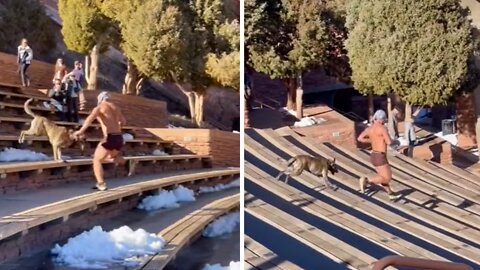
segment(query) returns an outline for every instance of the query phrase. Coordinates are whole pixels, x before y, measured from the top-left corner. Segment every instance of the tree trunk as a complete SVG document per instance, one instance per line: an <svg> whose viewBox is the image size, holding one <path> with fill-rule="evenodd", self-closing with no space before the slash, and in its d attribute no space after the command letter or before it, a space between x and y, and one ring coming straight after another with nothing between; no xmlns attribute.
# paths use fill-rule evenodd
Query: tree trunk
<svg viewBox="0 0 480 270"><path fill-rule="evenodd" d="M203 106L205 94L204 90L199 92L195 92L196 99L195 106L195 122L199 128L200 127L201 127L203 120Z"/></svg>
<svg viewBox="0 0 480 270"><path fill-rule="evenodd" d="M250 105L248 103L248 99L244 94L244 105L245 103L244 110L244 126L245 128L249 128L250 126L250 121L249 117L250 109Z"/></svg>
<svg viewBox="0 0 480 270"><path fill-rule="evenodd" d="M412 107L410 103L406 102L405 105L405 122L412 122Z"/></svg>
<svg viewBox="0 0 480 270"><path fill-rule="evenodd" d="M396 132L395 131L396 119L394 119L394 116L392 110L392 101L390 95L388 95L387 98L387 106L388 124L388 131L391 138L396 138L397 136Z"/></svg>
<svg viewBox="0 0 480 270"><path fill-rule="evenodd" d="M290 110L296 110L296 80L293 78L288 78L290 79L286 79L285 81L287 88L287 109Z"/></svg>
<svg viewBox="0 0 480 270"><path fill-rule="evenodd" d="M91 60L90 64L88 68L89 69L87 82L88 84L87 89L90 90L96 90L97 88L97 78L98 66L99 56L98 47L96 44L92 49L91 53L90 54L90 60Z"/></svg>
<svg viewBox="0 0 480 270"><path fill-rule="evenodd" d="M195 123L196 115L195 107L196 101L195 95L194 92L188 91L190 92L184 92L188 99L190 113L191 119L192 122Z"/></svg>
<svg viewBox="0 0 480 270"><path fill-rule="evenodd" d="M374 112L374 105L373 98L373 94L368 94L368 118L370 123L372 123L373 116Z"/></svg>
<svg viewBox="0 0 480 270"><path fill-rule="evenodd" d="M296 116L299 120L303 118L303 89L299 88L297 88L296 93Z"/></svg>
<svg viewBox="0 0 480 270"><path fill-rule="evenodd" d="M134 63L129 60L128 59L127 66L127 70L122 90L122 94L131 95L135 95L139 93L139 89L136 89L141 87L141 83L139 86L139 82L143 79L142 78L137 68L134 64Z"/></svg>

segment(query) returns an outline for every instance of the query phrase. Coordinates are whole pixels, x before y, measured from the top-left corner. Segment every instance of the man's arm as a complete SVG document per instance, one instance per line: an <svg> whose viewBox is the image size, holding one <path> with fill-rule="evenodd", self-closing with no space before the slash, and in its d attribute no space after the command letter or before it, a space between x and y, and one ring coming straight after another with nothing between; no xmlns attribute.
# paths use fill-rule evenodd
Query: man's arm
<svg viewBox="0 0 480 270"><path fill-rule="evenodd" d="M123 114L119 108L117 108L118 119L119 121L119 125L122 127L126 125L126 120Z"/></svg>
<svg viewBox="0 0 480 270"><path fill-rule="evenodd" d="M369 129L371 128L367 128L358 136L357 140L360 142L365 143L369 143L370 141L371 140L367 139L369 133Z"/></svg>
<svg viewBox="0 0 480 270"><path fill-rule="evenodd" d="M99 115L100 109L98 106L94 108L90 114L85 120L83 126L82 124L82 128L76 133L83 134L86 130Z"/></svg>

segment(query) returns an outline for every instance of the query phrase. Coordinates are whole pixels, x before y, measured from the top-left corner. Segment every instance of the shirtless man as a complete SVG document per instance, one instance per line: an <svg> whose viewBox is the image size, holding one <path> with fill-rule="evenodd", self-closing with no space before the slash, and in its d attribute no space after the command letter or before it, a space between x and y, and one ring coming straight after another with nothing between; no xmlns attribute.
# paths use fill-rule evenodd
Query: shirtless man
<svg viewBox="0 0 480 270"><path fill-rule="evenodd" d="M398 199L401 195L395 195L391 189L390 184L392 177L391 169L387 159L386 150L387 152L387 146L392 144L392 140L387 130L384 125L385 121L387 118L386 113L382 110L377 110L373 117L373 124L362 132L358 137L358 141L365 143L371 143L373 151L370 156L371 163L375 167L377 174L370 177L363 176L359 179L360 191L363 193L367 184L370 183L381 185L387 192L390 200Z"/></svg>
<svg viewBox="0 0 480 270"><path fill-rule="evenodd" d="M98 145L95 151L93 161L93 167L95 176L97 183L95 188L101 191L107 190L107 187L104 178L104 173L102 165L102 162L114 162L123 165L126 163L120 152L123 145L123 138L121 130L121 127L126 124L126 120L118 107L109 101L110 96L107 92L103 92L97 96L97 105L86 119L81 129L74 133L75 136L79 136L85 133L86 129L90 126L95 119L97 119L101 126L104 137ZM133 172L135 163L131 161L129 163L129 177Z"/></svg>

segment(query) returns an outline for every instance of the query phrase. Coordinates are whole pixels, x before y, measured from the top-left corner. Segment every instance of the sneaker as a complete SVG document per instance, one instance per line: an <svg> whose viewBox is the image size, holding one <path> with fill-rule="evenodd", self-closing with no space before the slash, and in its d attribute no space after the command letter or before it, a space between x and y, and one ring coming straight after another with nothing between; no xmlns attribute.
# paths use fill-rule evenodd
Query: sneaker
<svg viewBox="0 0 480 270"><path fill-rule="evenodd" d="M107 187L105 182L101 183L97 183L93 188L92 186L92 189L96 189L100 191L104 191L108 188Z"/></svg>
<svg viewBox="0 0 480 270"><path fill-rule="evenodd" d="M133 175L135 170L136 164L136 162L132 159L131 158L128 162L128 170L129 168L128 177L129 177Z"/></svg>
<svg viewBox="0 0 480 270"><path fill-rule="evenodd" d="M48 109L51 109L50 103L49 103L45 101L44 100L43 105L44 107Z"/></svg>
<svg viewBox="0 0 480 270"><path fill-rule="evenodd" d="M395 194L393 193L388 195L389 199L389 200L393 201L398 199L401 198L401 194Z"/></svg>
<svg viewBox="0 0 480 270"><path fill-rule="evenodd" d="M360 177L359 181L359 185L361 193L364 193L365 191L366 184L367 182L367 178L365 176L361 176L363 177Z"/></svg>

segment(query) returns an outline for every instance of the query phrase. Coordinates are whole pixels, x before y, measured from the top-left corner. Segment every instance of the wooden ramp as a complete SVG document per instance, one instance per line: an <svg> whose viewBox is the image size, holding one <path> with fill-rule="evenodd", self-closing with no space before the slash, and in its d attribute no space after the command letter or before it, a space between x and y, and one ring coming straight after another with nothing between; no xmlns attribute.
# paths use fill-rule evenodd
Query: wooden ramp
<svg viewBox="0 0 480 270"><path fill-rule="evenodd" d="M240 198L239 193L231 196L218 200L190 214L179 220L167 228L159 232L158 235L163 237L166 241L166 245L163 251L151 257L150 259L137 269L142 270L157 270L165 268L169 262L173 260L178 252L189 243L193 242L201 233L201 232L206 226L217 218L235 209L239 209Z"/></svg>
<svg viewBox="0 0 480 270"><path fill-rule="evenodd" d="M248 129L245 136L245 188L250 200L245 199L246 214L251 212L257 226L264 226L274 233L279 230L290 230L290 234L284 232L282 237L289 238L313 248L326 263L335 263L330 269L371 269L371 264L380 258L390 255L398 255L435 260L460 262L480 269L479 218L475 183L451 169L438 170L431 164L414 161L404 157L388 157L392 164L394 179L393 188L404 194L398 201L390 202L384 192L373 189L367 195L358 192L358 177L373 172L366 152L346 150L340 146L315 143L288 131L280 134L272 130L258 130ZM285 169L286 161L296 154L307 154L329 158L335 157L340 172L329 177L339 188L335 190L325 188L321 179L307 172L290 180L288 185L275 179L279 171ZM288 255L279 247L283 244L281 239L268 239L255 231L246 220L245 233L259 243L267 247L283 258ZM294 256L287 259L293 263L305 268L305 262ZM262 214L254 215L253 210L259 206ZM305 232L315 232L311 235L305 236Z"/></svg>

